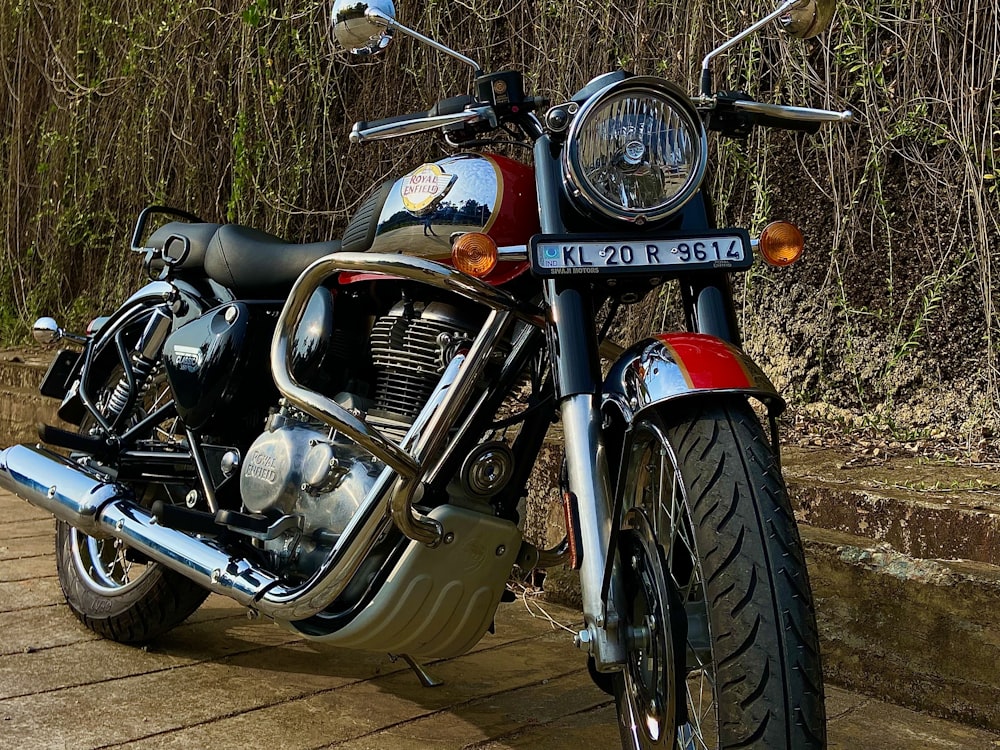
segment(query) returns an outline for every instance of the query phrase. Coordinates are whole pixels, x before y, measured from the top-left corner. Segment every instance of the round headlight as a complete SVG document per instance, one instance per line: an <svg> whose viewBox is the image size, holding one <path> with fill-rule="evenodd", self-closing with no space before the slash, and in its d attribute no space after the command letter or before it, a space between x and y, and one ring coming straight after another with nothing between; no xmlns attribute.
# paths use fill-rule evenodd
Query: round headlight
<svg viewBox="0 0 1000 750"><path fill-rule="evenodd" d="M686 94L661 79L652 77L635 77L610 84L584 103L571 124L562 156L563 177L571 199L604 217L642 224L663 219L680 209L696 192L704 177L707 160L707 142L704 126Z"/></svg>

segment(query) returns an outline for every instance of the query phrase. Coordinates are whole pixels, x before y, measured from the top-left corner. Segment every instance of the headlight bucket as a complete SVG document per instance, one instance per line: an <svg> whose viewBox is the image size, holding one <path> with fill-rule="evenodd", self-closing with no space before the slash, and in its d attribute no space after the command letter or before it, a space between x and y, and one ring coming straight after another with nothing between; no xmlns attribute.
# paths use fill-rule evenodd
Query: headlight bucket
<svg viewBox="0 0 1000 750"><path fill-rule="evenodd" d="M609 85L588 99L573 119L561 157L563 180L570 199L580 208L599 217L641 225L662 220L679 210L695 193L703 181L707 162L707 137L702 121L686 94L676 87L657 77L632 77Z"/></svg>

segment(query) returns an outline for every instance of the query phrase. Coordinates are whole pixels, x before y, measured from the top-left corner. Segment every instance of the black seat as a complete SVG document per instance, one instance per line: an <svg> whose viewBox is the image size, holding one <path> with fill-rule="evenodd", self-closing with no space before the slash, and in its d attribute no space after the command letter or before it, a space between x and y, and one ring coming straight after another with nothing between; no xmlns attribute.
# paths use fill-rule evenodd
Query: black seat
<svg viewBox="0 0 1000 750"><path fill-rule="evenodd" d="M227 224L218 228L207 247L204 263L205 273L213 280L235 291L242 292L258 292L290 287L304 269L317 259L340 250L342 244L338 241L297 244L290 243L263 232L239 225Z"/></svg>
<svg viewBox="0 0 1000 750"><path fill-rule="evenodd" d="M182 241L175 238L183 237L188 240L190 247L189 253L182 263L174 267L179 270L192 271L201 271L204 267L204 260L209 243L221 225L213 223L202 223L170 222L158 228L152 233L144 244L148 247L163 250L168 256L179 257L182 252Z"/></svg>

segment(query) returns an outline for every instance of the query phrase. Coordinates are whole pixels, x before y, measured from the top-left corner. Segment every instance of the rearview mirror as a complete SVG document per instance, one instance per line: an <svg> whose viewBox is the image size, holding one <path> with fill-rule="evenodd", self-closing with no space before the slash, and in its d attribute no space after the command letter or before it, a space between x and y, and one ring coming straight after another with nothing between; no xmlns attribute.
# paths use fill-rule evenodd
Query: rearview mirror
<svg viewBox="0 0 1000 750"><path fill-rule="evenodd" d="M825 31L831 24L835 8L835 0L798 0L800 1L790 8L779 19L783 30L793 36L802 39L807 39L818 35Z"/></svg>
<svg viewBox="0 0 1000 750"><path fill-rule="evenodd" d="M395 18L395 9L392 0L335 0L331 13L331 21L337 46L340 50L360 55L374 55L386 48L391 40L392 34L391 26Z"/></svg>

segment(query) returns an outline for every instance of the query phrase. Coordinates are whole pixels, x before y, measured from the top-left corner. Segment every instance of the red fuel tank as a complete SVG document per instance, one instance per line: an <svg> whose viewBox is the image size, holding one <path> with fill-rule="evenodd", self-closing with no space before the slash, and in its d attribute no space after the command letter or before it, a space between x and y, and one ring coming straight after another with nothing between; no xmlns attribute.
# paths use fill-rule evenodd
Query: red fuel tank
<svg viewBox="0 0 1000 750"><path fill-rule="evenodd" d="M451 264L451 238L454 233L485 232L500 246L526 245L530 237L540 231L533 168L500 155L460 154L419 166L405 176L384 185L359 210L344 235L344 250L408 254ZM485 279L488 283L501 284L528 270L528 262L501 262Z"/></svg>

